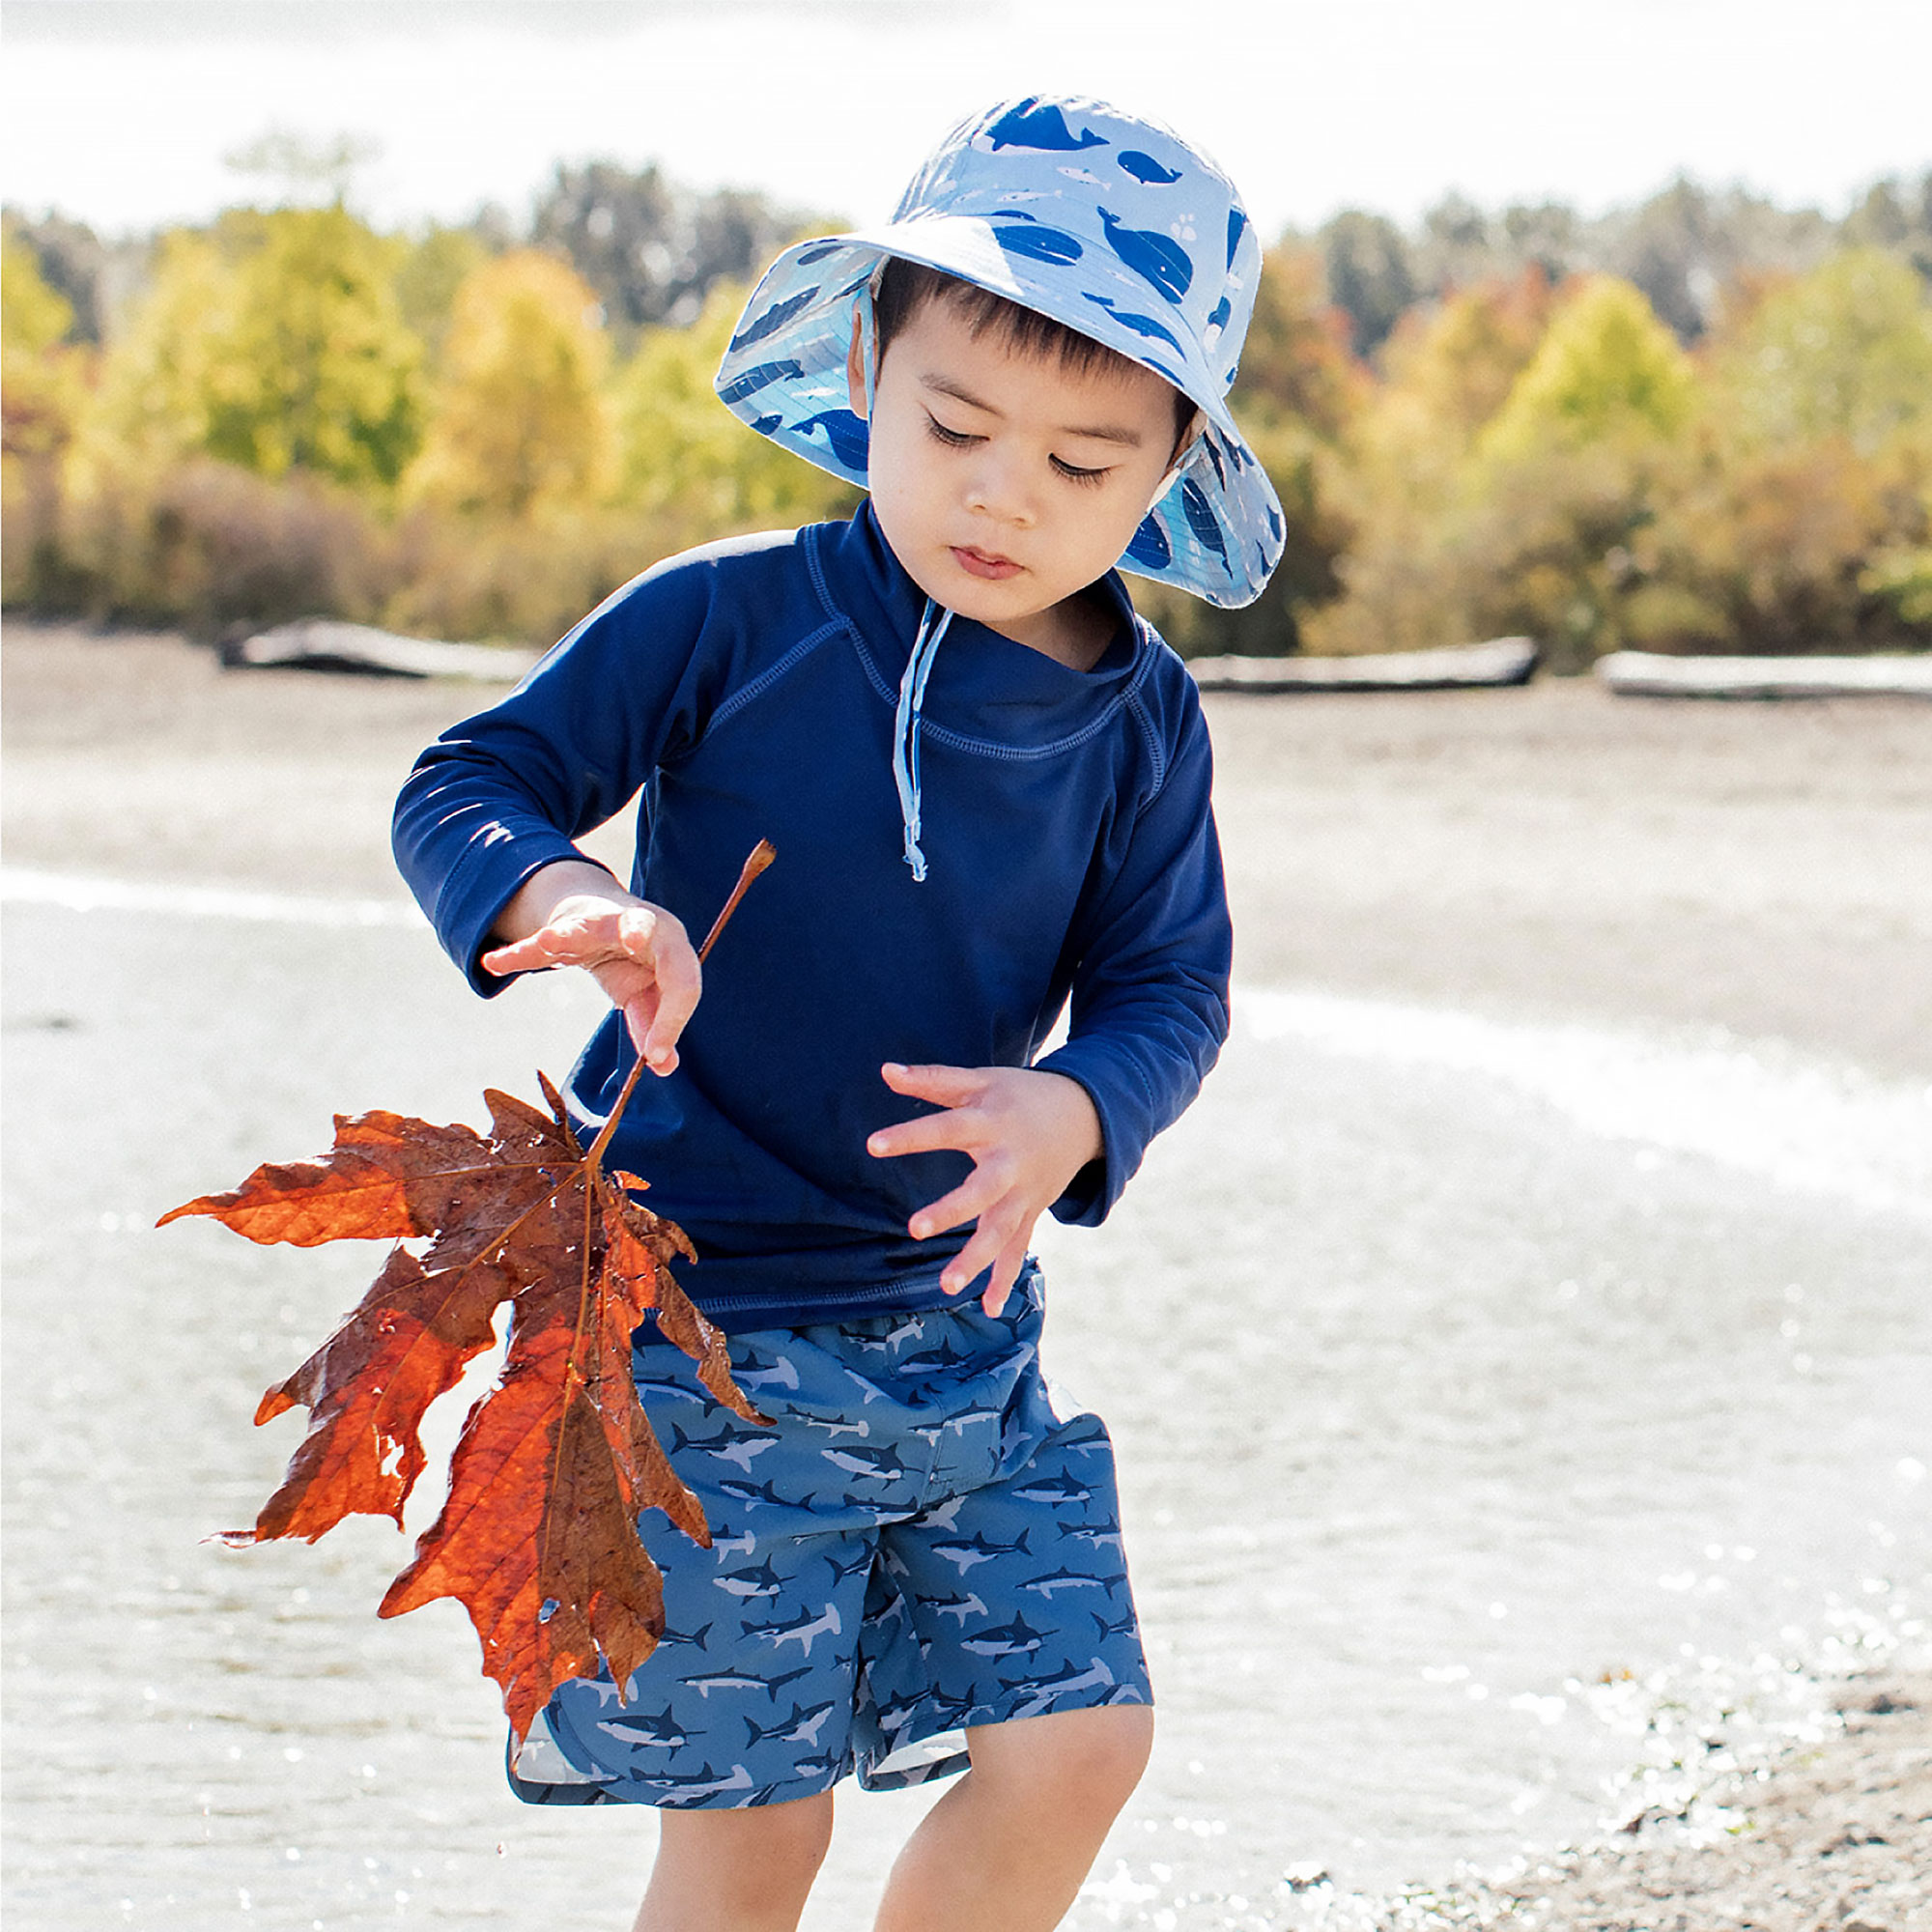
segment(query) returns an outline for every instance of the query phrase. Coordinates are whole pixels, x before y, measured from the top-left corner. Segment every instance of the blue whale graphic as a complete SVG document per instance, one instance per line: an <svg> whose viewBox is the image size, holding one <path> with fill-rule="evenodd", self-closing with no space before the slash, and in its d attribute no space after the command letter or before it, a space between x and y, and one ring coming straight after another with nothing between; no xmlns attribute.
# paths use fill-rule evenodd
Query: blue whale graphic
<svg viewBox="0 0 1932 1932"><path fill-rule="evenodd" d="M1172 302L1179 302L1191 285L1194 268L1184 249L1170 237L1155 232L1125 227L1111 211L1099 207L1098 213L1111 246L1123 264L1146 280Z"/></svg>
<svg viewBox="0 0 1932 1932"><path fill-rule="evenodd" d="M1168 169L1153 157L1144 153L1129 150L1122 153L1116 157L1120 166L1138 180L1148 185L1169 185L1180 179L1180 171Z"/></svg>
<svg viewBox="0 0 1932 1932"><path fill-rule="evenodd" d="M987 137L995 151L1009 147L1051 151L1074 151L1107 144L1105 138L1091 128L1083 128L1077 136L1070 131L1059 107L1039 104L1034 97L1020 101L987 130Z"/></svg>
<svg viewBox="0 0 1932 1932"><path fill-rule="evenodd" d="M1236 256L1240 239L1247 225L1247 215L1238 205L1230 207L1227 228L1227 267L1231 269Z"/></svg>
<svg viewBox="0 0 1932 1932"><path fill-rule="evenodd" d="M727 406L734 407L773 382L799 377L803 374L803 366L796 358L759 364L735 380L720 392L721 398Z"/></svg>
<svg viewBox="0 0 1932 1932"><path fill-rule="evenodd" d="M819 294L819 288L815 285L795 296L773 305L731 339L727 352L734 353L757 342L776 332L815 299Z"/></svg>
<svg viewBox="0 0 1932 1932"><path fill-rule="evenodd" d="M992 230L993 238L1007 253L1050 263L1066 264L1079 260L1084 252L1078 241L1063 232L1041 225L996 226Z"/></svg>
<svg viewBox="0 0 1932 1932"><path fill-rule="evenodd" d="M1166 568L1172 561L1171 548L1164 529L1153 513L1150 512L1138 528L1125 554L1126 558L1145 569L1154 570Z"/></svg>
<svg viewBox="0 0 1932 1932"><path fill-rule="evenodd" d="M1084 298L1108 310L1115 320L1137 334L1165 341L1178 352L1184 353L1181 344L1172 331L1152 318L1119 308L1109 297L1085 293Z"/></svg>
<svg viewBox="0 0 1932 1932"><path fill-rule="evenodd" d="M795 425L795 433L805 437L822 429L837 460L848 469L864 473L868 460L868 433L866 421L846 408L824 411Z"/></svg>
<svg viewBox="0 0 1932 1932"><path fill-rule="evenodd" d="M1205 494L1191 478L1182 483L1182 502L1186 520L1192 532L1203 546L1219 555L1225 567L1228 562L1226 546L1219 523Z"/></svg>

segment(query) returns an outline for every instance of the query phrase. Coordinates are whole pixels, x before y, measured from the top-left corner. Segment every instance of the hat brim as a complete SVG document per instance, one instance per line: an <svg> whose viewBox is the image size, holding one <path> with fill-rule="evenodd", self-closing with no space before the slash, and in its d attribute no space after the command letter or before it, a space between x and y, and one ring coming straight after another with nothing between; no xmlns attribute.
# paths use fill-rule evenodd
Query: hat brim
<svg viewBox="0 0 1932 1932"><path fill-rule="evenodd" d="M969 281L1085 334L1170 383L1202 411L1205 425L1168 493L1152 508L1120 561L1121 569L1188 590L1222 608L1241 607L1259 595L1281 554L1286 529L1276 493L1233 418L1200 343L1162 320L1079 285L1045 240L1036 260L996 240L993 223L976 215L928 213L873 228L801 242L781 254L757 285L721 363L715 383L721 399L750 426L817 467L862 487L867 483L866 423L850 407L846 372L855 305L884 257L899 256Z"/></svg>

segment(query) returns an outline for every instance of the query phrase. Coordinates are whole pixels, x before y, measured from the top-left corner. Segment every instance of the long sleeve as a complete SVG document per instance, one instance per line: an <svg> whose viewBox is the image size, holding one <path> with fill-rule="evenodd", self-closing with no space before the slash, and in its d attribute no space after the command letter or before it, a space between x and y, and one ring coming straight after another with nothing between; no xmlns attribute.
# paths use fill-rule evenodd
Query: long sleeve
<svg viewBox="0 0 1932 1932"><path fill-rule="evenodd" d="M1232 936L1211 802L1211 750L1191 684L1186 689L1179 742L1156 795L1138 812L1120 867L1077 930L1069 1038L1037 1065L1076 1079L1091 1094L1100 1118L1105 1155L1082 1173L1052 1211L1062 1221L1090 1226L1102 1220L1137 1169L1149 1144L1192 1102L1228 1032Z"/></svg>
<svg viewBox="0 0 1932 1932"><path fill-rule="evenodd" d="M657 765L696 735L709 696L711 572L689 569L647 572L585 618L504 700L452 727L422 754L399 795L392 834L396 862L449 954L480 995L493 996L507 983L476 964L495 920L526 878L546 865L582 856L573 840L616 813L648 781Z"/></svg>

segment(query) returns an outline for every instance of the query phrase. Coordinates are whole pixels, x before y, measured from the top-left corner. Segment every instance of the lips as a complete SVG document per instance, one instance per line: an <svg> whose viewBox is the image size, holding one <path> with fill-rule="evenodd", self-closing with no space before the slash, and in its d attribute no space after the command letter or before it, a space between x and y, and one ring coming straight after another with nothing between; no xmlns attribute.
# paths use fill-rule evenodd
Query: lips
<svg viewBox="0 0 1932 1932"><path fill-rule="evenodd" d="M950 553L961 569L975 578L992 582L1004 581L1019 573L1024 566L1002 555L986 553L973 547L954 546Z"/></svg>

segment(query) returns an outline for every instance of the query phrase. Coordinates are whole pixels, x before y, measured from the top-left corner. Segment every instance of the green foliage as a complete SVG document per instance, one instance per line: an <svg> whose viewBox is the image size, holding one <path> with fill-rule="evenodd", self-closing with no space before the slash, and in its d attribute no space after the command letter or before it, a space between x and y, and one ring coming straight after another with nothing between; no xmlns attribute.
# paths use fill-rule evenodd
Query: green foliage
<svg viewBox="0 0 1932 1932"><path fill-rule="evenodd" d="M72 304L46 282L37 254L19 236L11 220L0 233L0 344L8 360L19 355L38 356L68 337L75 321Z"/></svg>
<svg viewBox="0 0 1932 1932"><path fill-rule="evenodd" d="M689 327L649 329L616 381L614 392L621 458L615 499L627 509L645 512L692 543L716 534L782 526L848 514L859 498L856 491L747 428L719 404L712 382L745 298L743 287L727 285L715 292L697 321Z"/></svg>
<svg viewBox="0 0 1932 1932"><path fill-rule="evenodd" d="M495 252L476 228L435 225L410 242L393 277L403 321L427 347L432 364L439 360L453 314L457 294L469 274Z"/></svg>
<svg viewBox="0 0 1932 1932"><path fill-rule="evenodd" d="M596 296L567 264L538 251L518 250L483 263L469 272L457 293L436 389L430 429L406 489L412 499L450 509L511 519L544 515L601 500L609 486L614 452L611 419L603 389L611 352Z"/></svg>
<svg viewBox="0 0 1932 1932"><path fill-rule="evenodd" d="M391 486L414 453L422 432L421 345L404 322L393 285L396 250L341 207L279 210L264 218L262 242L238 267L227 327L215 332L208 378L204 445L211 454L264 476L277 477L297 468L354 486Z"/></svg>
<svg viewBox="0 0 1932 1932"><path fill-rule="evenodd" d="M1744 317L1733 334L1715 345L1714 404L1729 434L1743 441L1766 446L1841 435L1867 455L1880 450L1897 434L1932 415L1932 299L1910 268L1895 256L1868 247L1839 254L1791 284L1769 293Z"/></svg>
<svg viewBox="0 0 1932 1932"><path fill-rule="evenodd" d="M1694 380L1689 359L1635 288L1607 277L1590 277L1565 298L1550 321L1536 353L1478 439L1477 455L1483 462L1505 465L1605 442L1623 444L1670 439L1686 426L1694 406Z"/></svg>

